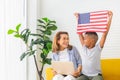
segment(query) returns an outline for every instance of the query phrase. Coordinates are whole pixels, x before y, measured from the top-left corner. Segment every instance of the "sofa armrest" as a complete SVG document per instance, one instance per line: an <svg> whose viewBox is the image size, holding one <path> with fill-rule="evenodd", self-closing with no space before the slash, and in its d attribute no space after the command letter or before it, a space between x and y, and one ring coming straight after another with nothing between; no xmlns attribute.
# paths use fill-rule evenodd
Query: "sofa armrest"
<svg viewBox="0 0 120 80"><path fill-rule="evenodd" d="M101 60L101 66L102 72L104 79L105 80L120 80L120 59L105 59Z"/></svg>
<svg viewBox="0 0 120 80"><path fill-rule="evenodd" d="M53 77L52 68L47 68L46 71L46 80L52 80Z"/></svg>

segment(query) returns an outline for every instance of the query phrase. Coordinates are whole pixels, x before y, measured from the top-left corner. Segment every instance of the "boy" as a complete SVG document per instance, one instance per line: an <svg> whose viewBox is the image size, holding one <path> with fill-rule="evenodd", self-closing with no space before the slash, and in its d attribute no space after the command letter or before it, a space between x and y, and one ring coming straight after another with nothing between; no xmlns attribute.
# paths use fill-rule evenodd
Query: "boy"
<svg viewBox="0 0 120 80"><path fill-rule="evenodd" d="M99 43L97 45L96 43L98 39L98 36L96 32L88 32L84 33L84 36L83 34L79 34L79 38L82 45L82 51L81 55L82 61L82 74L79 79L80 80L103 80L103 78L101 72L100 65L101 67L100 62L100 57L102 49L104 46L105 41L109 30L111 24L112 16L113 15L111 11L108 11L109 20L108 21L107 27L107 31L103 33L101 39ZM80 14L76 13L75 14L75 15L78 21L78 15Z"/></svg>

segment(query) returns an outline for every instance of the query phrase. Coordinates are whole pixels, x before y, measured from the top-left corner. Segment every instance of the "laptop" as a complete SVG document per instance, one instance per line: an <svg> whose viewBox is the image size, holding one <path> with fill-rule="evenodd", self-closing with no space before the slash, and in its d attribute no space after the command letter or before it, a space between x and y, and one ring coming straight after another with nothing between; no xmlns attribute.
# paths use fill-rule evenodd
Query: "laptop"
<svg viewBox="0 0 120 80"><path fill-rule="evenodd" d="M74 71L74 67L73 62L67 61L66 62L60 61L52 61L52 65L51 63L53 70L54 70L58 73L65 75L69 75L73 73Z"/></svg>

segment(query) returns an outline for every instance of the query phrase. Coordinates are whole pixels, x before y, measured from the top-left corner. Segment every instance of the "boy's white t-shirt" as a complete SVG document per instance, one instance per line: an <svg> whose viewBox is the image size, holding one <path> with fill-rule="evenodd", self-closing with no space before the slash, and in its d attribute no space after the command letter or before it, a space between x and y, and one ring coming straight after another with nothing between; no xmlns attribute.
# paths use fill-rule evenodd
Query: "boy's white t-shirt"
<svg viewBox="0 0 120 80"><path fill-rule="evenodd" d="M101 50L102 50L100 46L100 44L97 44L94 48L90 49L89 49L85 46L83 46L82 51L80 54L81 54L82 62L82 72L84 75L91 76L95 76L99 74L100 72L101 74L100 62Z"/></svg>
<svg viewBox="0 0 120 80"><path fill-rule="evenodd" d="M63 49L65 50L59 52L59 60L62 61L69 61L69 55L67 49Z"/></svg>

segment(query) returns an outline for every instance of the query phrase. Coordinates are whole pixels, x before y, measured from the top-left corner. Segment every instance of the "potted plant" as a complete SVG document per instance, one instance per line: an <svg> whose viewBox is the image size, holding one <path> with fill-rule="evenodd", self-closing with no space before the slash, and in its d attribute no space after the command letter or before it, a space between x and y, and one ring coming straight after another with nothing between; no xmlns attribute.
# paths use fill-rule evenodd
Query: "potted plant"
<svg viewBox="0 0 120 80"><path fill-rule="evenodd" d="M33 56L34 58L35 64L37 71L37 72L39 76L40 80L44 80L44 78L42 76L43 68L45 64L51 64L51 59L49 58L47 58L48 53L51 51L52 47L52 40L51 42L50 37L52 33L52 31L55 31L57 29L56 22L51 20L47 18L41 18L43 19L38 19L38 26L37 33L33 33L30 31L31 30L27 28L21 31L20 30L21 24L19 24L17 25L15 30L11 29L8 30L8 34L13 34L15 38L19 38L23 40L26 45L27 49L25 52L24 51L20 57L21 62L26 56ZM41 69L39 71L37 62L36 58L36 54L40 54Z"/></svg>

